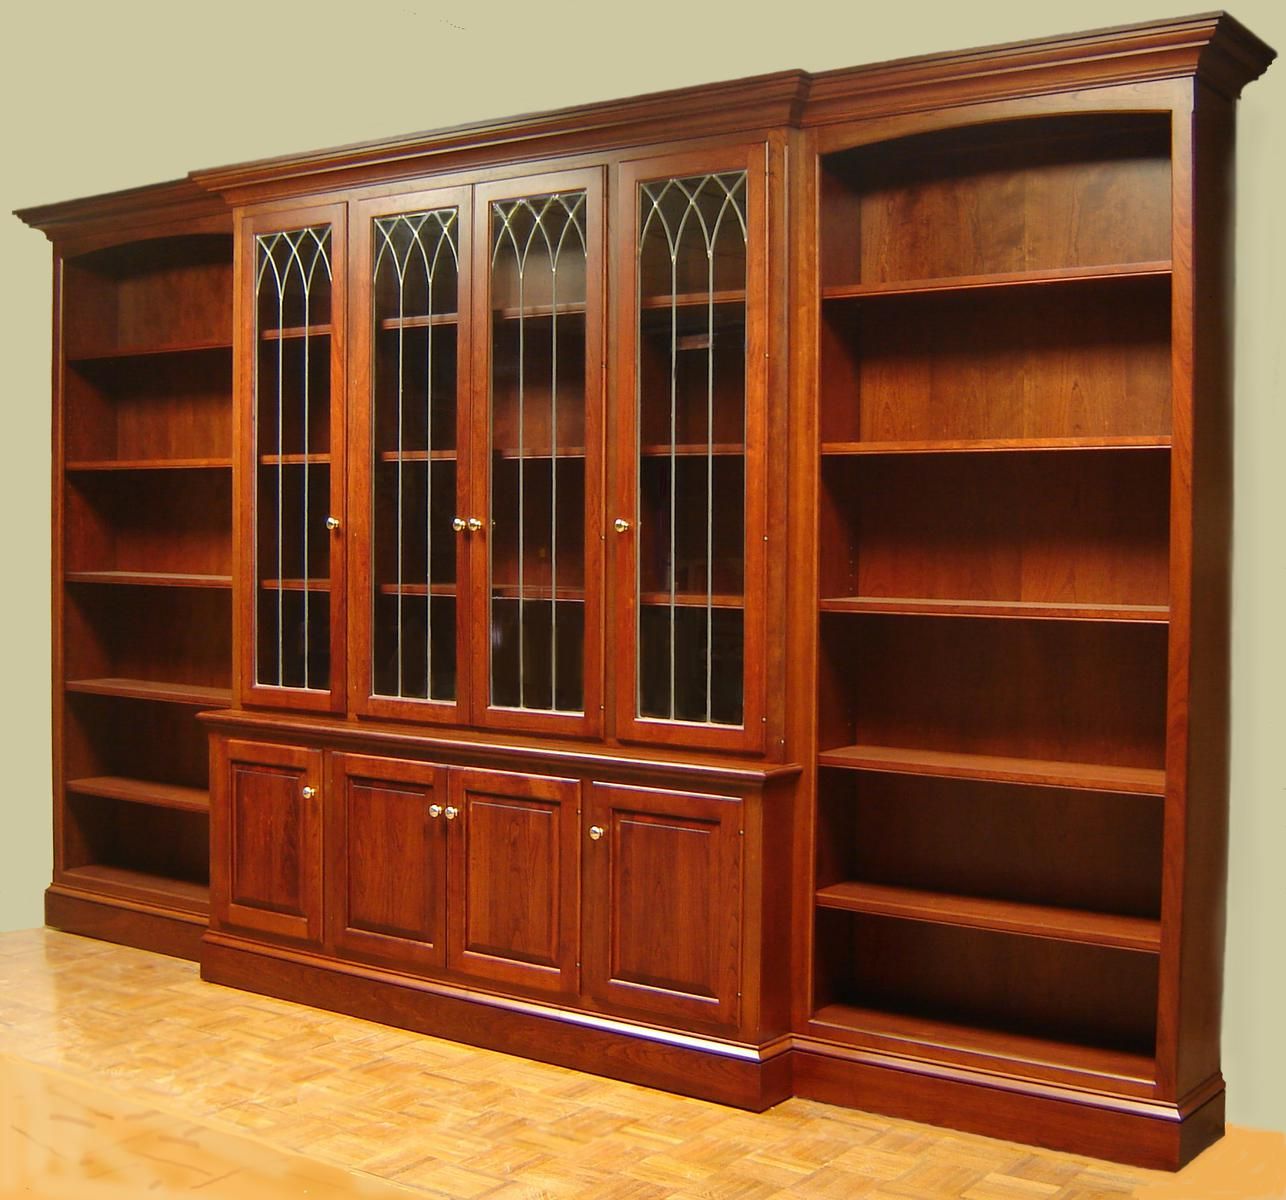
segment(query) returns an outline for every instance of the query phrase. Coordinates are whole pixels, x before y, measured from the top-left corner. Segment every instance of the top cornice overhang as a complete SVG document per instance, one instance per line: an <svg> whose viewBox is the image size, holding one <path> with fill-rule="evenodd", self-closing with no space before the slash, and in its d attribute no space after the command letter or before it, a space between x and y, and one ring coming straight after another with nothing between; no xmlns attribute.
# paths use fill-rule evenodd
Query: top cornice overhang
<svg viewBox="0 0 1286 1200"><path fill-rule="evenodd" d="M147 219L208 214L208 205L240 205L413 178L507 162L613 150L648 143L875 119L934 108L1061 92L1189 78L1232 100L1273 61L1275 52L1227 13L1213 13L812 74L796 70L404 136L192 172L186 181L19 211L19 218L51 234L88 222L124 220L143 210Z"/></svg>

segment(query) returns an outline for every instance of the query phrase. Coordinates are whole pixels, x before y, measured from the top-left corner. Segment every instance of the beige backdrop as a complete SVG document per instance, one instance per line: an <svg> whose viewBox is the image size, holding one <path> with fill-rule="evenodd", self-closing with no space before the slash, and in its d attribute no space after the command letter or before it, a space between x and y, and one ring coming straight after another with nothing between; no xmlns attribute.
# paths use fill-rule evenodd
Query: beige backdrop
<svg viewBox="0 0 1286 1200"><path fill-rule="evenodd" d="M64 2L8 5L1 22L0 109L4 124L0 211L172 178L199 167L793 67L817 70L1177 15L1184 1L1056 0L915 0L881 5L810 0L652 0L626 5L555 0L443 4L404 0L277 2L273 0ZM1281 216L1286 187L1286 63L1278 63L1241 101L1238 169L1236 335L1237 454L1233 706L1232 829L1224 1038L1231 1121L1286 1131L1286 755L1286 461L1286 410L1282 396L1286 266ZM0 416L0 482L5 520L2 725L5 778L0 820L0 930L37 925L50 868L48 516L49 253L44 238L10 218L0 220L0 323L5 339ZM1279 0L1240 0L1236 15L1264 39L1286 50L1286 6Z"/></svg>

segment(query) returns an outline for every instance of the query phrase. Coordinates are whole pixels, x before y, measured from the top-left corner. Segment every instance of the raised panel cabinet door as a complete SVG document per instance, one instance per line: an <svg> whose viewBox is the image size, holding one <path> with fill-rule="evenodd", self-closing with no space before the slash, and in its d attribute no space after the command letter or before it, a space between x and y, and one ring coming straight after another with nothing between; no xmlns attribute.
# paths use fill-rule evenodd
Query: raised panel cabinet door
<svg viewBox="0 0 1286 1200"><path fill-rule="evenodd" d="M212 809L212 909L216 923L299 941L319 942L322 934L321 873L321 798L323 757L320 751L278 744L216 739L212 766L215 786Z"/></svg>
<svg viewBox="0 0 1286 1200"><path fill-rule="evenodd" d="M407 967L441 968L445 962L447 770L424 763L347 754L333 754L327 800L327 905L329 942L339 951Z"/></svg>
<svg viewBox="0 0 1286 1200"><path fill-rule="evenodd" d="M742 892L741 881L742 802L737 798L673 792L594 783L582 822L584 931L583 977L586 994L607 1007L681 1021L723 1026L735 1025L739 1012Z"/></svg>
<svg viewBox="0 0 1286 1200"><path fill-rule="evenodd" d="M470 462L470 277L471 191L468 187L435 190L357 202L350 213L351 361L349 403L349 520L351 533L348 678L351 710L368 715L457 724L468 719L469 645L468 599Z"/></svg>
<svg viewBox="0 0 1286 1200"><path fill-rule="evenodd" d="M603 175L599 168L534 175L478 186L475 192L474 274L474 494L465 534L471 546L474 719L478 724L536 732L594 734L602 728L602 476L604 340Z"/></svg>
<svg viewBox="0 0 1286 1200"><path fill-rule="evenodd" d="M767 415L767 147L763 142L625 163L621 168L615 227L620 267L616 331L617 389L613 415L613 489L608 531L613 576L616 734L628 740L746 750L764 749L768 522Z"/></svg>
<svg viewBox="0 0 1286 1200"><path fill-rule="evenodd" d="M580 784L575 780L456 768L450 775L451 804L448 809L449 875L448 965L454 971L526 989L571 995L576 992L578 904L577 837Z"/></svg>
<svg viewBox="0 0 1286 1200"><path fill-rule="evenodd" d="M339 712L344 704L344 427L346 206L332 205L247 215L238 224L236 247L238 274L235 363L237 403L236 634L241 699L250 704Z"/></svg>

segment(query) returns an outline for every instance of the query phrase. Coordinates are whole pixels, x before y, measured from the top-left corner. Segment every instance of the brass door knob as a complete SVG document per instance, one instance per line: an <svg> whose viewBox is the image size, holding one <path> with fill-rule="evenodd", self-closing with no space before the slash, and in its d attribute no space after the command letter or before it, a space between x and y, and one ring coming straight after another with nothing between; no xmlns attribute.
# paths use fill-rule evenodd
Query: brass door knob
<svg viewBox="0 0 1286 1200"><path fill-rule="evenodd" d="M622 534L628 531L631 527L630 521L624 518L619 517L614 520L614 529L618 534Z"/></svg>
<svg viewBox="0 0 1286 1200"><path fill-rule="evenodd" d="M340 519L332 515L327 517L325 523L328 530L333 531L338 530L341 524Z"/></svg>
<svg viewBox="0 0 1286 1200"><path fill-rule="evenodd" d="M314 786L308 785L304 785L302 788L301 794L304 799L309 800L313 799L317 794L317 790Z"/></svg>
<svg viewBox="0 0 1286 1200"><path fill-rule="evenodd" d="M591 840L596 841L601 840L605 833L605 829L597 825L591 825L588 832Z"/></svg>
<svg viewBox="0 0 1286 1200"><path fill-rule="evenodd" d="M472 532L476 532L482 529L484 524L482 520L476 517L470 517L467 522L468 529Z"/></svg>
<svg viewBox="0 0 1286 1200"><path fill-rule="evenodd" d="M429 816L434 819L439 818L443 812L443 807L440 805L435 803L430 805L428 809Z"/></svg>
<svg viewBox="0 0 1286 1200"><path fill-rule="evenodd" d="M459 809L454 806L447 806L445 809L445 815L447 820L455 820L459 815Z"/></svg>
<svg viewBox="0 0 1286 1200"><path fill-rule="evenodd" d="M459 533L464 531L469 526L464 517L456 516L452 522L452 527L455 532Z"/></svg>

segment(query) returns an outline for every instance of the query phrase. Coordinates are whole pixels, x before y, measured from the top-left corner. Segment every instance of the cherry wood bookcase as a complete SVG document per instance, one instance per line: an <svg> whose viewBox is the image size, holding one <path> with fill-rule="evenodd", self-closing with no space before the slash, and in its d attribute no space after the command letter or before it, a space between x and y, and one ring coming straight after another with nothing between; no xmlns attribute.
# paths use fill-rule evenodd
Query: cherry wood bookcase
<svg viewBox="0 0 1286 1200"><path fill-rule="evenodd" d="M778 75L192 174L185 181L21 212L55 242L55 872L46 908L53 926L200 959L204 978L755 1109L797 1094L1123 1160L1176 1168L1222 1133L1219 1027L1227 801L1228 554L1230 529L1230 197L1235 98L1274 54L1228 16L1218 14L816 75Z"/></svg>

